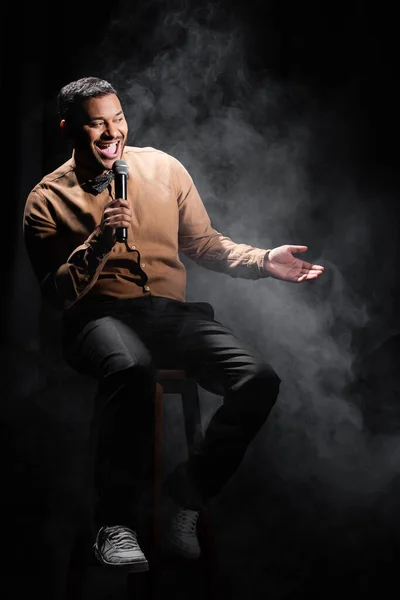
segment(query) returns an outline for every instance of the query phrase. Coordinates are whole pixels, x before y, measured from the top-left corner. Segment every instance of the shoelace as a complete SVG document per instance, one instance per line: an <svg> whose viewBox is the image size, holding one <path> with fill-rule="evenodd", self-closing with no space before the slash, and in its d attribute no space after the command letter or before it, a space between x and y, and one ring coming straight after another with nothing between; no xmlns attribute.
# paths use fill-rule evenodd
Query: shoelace
<svg viewBox="0 0 400 600"><path fill-rule="evenodd" d="M196 530L196 523L200 513L186 509L182 509L177 513L176 518L177 527L183 532L189 534L194 534Z"/></svg>
<svg viewBox="0 0 400 600"><path fill-rule="evenodd" d="M115 527L117 528L108 528L104 531L107 533L107 536L118 549L126 550L133 549L138 549L139 545L134 534L129 530L125 528Z"/></svg>

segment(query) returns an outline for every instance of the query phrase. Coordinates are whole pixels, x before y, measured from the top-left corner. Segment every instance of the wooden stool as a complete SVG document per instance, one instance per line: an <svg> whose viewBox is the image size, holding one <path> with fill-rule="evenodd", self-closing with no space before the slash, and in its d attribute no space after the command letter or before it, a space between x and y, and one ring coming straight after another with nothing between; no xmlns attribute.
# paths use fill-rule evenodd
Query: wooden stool
<svg viewBox="0 0 400 600"><path fill-rule="evenodd" d="M154 499L154 540L152 600L161 600L161 590L159 586L160 561L161 523L163 480L163 410L164 396L170 394L176 394L181 396L188 453L190 451L194 443L203 437L199 394L197 381L191 377L183 370L160 369L157 373L156 382L155 414ZM205 510L201 523L202 534L201 538L202 544L202 564L207 572L208 580L210 586L208 597L214 599L219 599L217 580L215 569L216 564L210 523Z"/></svg>
<svg viewBox="0 0 400 600"><path fill-rule="evenodd" d="M156 553L161 537L161 519L163 476L163 398L164 394L176 394L181 395L187 445L189 451L193 445L197 437L202 435L200 404L197 381L186 375L185 371L181 370L163 370L159 369L157 373L156 393L155 404L155 414L154 487L154 542Z"/></svg>

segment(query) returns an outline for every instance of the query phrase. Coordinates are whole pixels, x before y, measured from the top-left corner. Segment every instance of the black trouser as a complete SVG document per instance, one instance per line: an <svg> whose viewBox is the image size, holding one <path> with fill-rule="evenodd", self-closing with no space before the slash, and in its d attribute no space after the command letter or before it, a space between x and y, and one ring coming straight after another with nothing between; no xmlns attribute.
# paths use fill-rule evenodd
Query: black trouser
<svg viewBox="0 0 400 600"><path fill-rule="evenodd" d="M152 467L152 442L154 431L154 371L156 367L180 367L191 373L205 388L221 394L224 400L211 419L203 440L192 451L187 462L180 464L169 478L169 490L177 502L194 510L199 509L219 492L238 467L250 443L268 417L278 395L280 379L271 367L255 350L238 339L231 330L214 319L212 314L205 311L202 303L184 303L165 298L151 297L103 303L73 319L69 317L66 324L65 356L68 362L75 369L95 376L100 382L93 420L93 453L100 468L97 482L101 509L98 519L109 524L126 521L129 478L141 486ZM124 476L123 471L129 472L129 477Z"/></svg>

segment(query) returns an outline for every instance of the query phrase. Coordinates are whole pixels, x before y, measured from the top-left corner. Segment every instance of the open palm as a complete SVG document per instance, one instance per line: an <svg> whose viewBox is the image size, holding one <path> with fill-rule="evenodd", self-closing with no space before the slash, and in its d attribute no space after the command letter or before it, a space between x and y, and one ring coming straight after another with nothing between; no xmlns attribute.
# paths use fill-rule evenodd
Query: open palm
<svg viewBox="0 0 400 600"><path fill-rule="evenodd" d="M309 247L302 245L282 245L271 250L266 256L264 263L264 268L271 277L282 280L296 283L300 283L306 280L312 280L318 278L324 272L324 267L320 265L310 263L294 256L293 253L302 253L307 251Z"/></svg>

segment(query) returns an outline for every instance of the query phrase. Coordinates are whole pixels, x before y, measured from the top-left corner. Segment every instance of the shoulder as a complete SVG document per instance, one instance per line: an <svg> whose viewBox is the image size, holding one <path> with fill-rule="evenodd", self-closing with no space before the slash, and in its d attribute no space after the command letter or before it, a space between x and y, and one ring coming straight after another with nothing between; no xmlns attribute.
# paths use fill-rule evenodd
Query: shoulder
<svg viewBox="0 0 400 600"><path fill-rule="evenodd" d="M178 190L192 183L192 179L182 162L172 155L162 150L151 147L138 147L128 146L124 148L123 158L134 172L139 173L147 180L152 180L165 181L166 185L171 185Z"/></svg>
<svg viewBox="0 0 400 600"><path fill-rule="evenodd" d="M141 162L150 164L155 163L167 165L171 168L185 168L181 162L174 156L160 149L152 147L142 147L126 146L124 150L123 157L128 163Z"/></svg>
<svg viewBox="0 0 400 600"><path fill-rule="evenodd" d="M74 163L73 159L70 159L53 171L43 176L43 177L31 190L29 196L33 195L37 197L41 197L45 198L48 190L50 190L56 186L60 188L67 187L71 187L72 181L76 180Z"/></svg>

